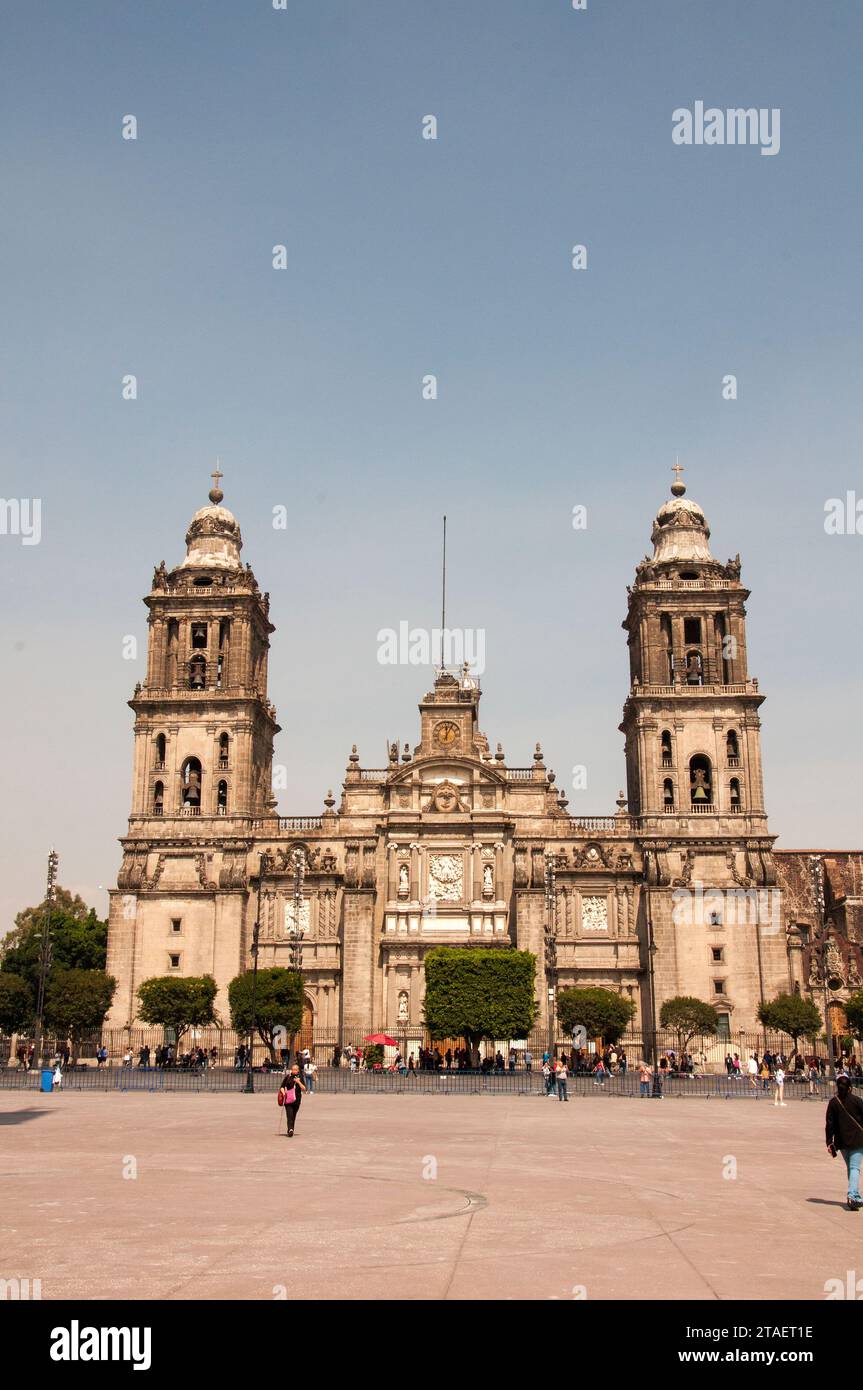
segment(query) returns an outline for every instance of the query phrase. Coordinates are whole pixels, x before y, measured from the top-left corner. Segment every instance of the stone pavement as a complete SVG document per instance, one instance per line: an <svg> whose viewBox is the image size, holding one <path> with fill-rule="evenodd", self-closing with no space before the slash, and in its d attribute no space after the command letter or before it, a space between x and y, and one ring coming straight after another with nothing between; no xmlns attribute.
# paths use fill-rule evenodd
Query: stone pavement
<svg viewBox="0 0 863 1390"><path fill-rule="evenodd" d="M314 1096L303 1102L294 1139L284 1135L284 1118L270 1095L58 1094L0 1092L0 1277L42 1279L42 1298L259 1299L634 1299L824 1299L824 1282L863 1268L863 1214L844 1210L844 1164L830 1159L823 1145L823 1104L797 1102L777 1110L769 1101L573 1099L569 1104L529 1097Z"/></svg>

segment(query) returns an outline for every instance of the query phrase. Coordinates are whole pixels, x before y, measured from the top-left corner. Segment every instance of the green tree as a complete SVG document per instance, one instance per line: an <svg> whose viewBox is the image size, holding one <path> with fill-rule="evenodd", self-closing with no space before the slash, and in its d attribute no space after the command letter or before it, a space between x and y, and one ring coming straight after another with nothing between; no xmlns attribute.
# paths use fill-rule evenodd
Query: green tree
<svg viewBox="0 0 863 1390"><path fill-rule="evenodd" d="M662 1028L672 1029L676 1034L679 1052L685 1052L692 1038L696 1036L713 1036L717 1033L719 1018L717 1010L711 1005L693 996L677 996L667 1000L662 1004L660 1012L660 1024Z"/></svg>
<svg viewBox="0 0 863 1390"><path fill-rule="evenodd" d="M506 1040L525 1037L532 1027L535 1016L534 986L536 959L530 952L504 949L438 947L429 952L425 960L425 1019L433 1038L464 1038L474 1060L481 1039Z"/></svg>
<svg viewBox="0 0 863 1390"><path fill-rule="evenodd" d="M217 987L215 979L210 974L199 977L181 977L173 976L151 977L138 987L139 1008L138 1015L143 1022L174 1029L178 1051L182 1036L192 1027L206 1026L215 1022L215 1002Z"/></svg>
<svg viewBox="0 0 863 1390"><path fill-rule="evenodd" d="M71 969L54 971L48 981L45 997L45 1021L48 1031L56 1033L59 1038L70 1038L75 1056L81 1037L102 1025L113 1000L117 981L102 970Z"/></svg>
<svg viewBox="0 0 863 1390"><path fill-rule="evenodd" d="M635 1013L635 1004L630 1000L612 991L597 987L579 989L571 988L560 990L557 996L557 1012L559 1021L566 1032L570 1033L579 1025L585 1027L589 1039L599 1037L606 1043L616 1042L625 1031Z"/></svg>
<svg viewBox="0 0 863 1390"><path fill-rule="evenodd" d="M58 886L53 904L43 903L35 907L29 907L17 914L14 927L0 942L0 972L18 975L27 980L35 996L38 986L44 919L47 911L52 949L52 970L105 970L107 943L107 922L99 919L94 909L88 907L80 897Z"/></svg>
<svg viewBox="0 0 863 1390"><path fill-rule="evenodd" d="M845 1003L844 1008L849 1028L856 1039L863 1038L863 991L856 991Z"/></svg>
<svg viewBox="0 0 863 1390"><path fill-rule="evenodd" d="M255 1008L256 1031L269 1050L271 1058L275 1059L275 1030L282 1026L290 1036L299 1031L302 1025L304 1000L304 980L299 972L281 967L258 969ZM241 1035L248 1035L253 1025L252 997L253 993L253 972L247 971L233 978L228 987L228 995L232 1027Z"/></svg>
<svg viewBox="0 0 863 1390"><path fill-rule="evenodd" d="M27 981L20 976L0 973L0 1031L8 1035L29 1030L34 1020L35 1012L35 998Z"/></svg>
<svg viewBox="0 0 863 1390"><path fill-rule="evenodd" d="M792 1056L798 1052L798 1041L801 1036L814 1037L819 1033L822 1027L822 1017L815 1004L799 995L786 993L777 995L772 1001L763 1002L759 1005L758 1014L759 1021L766 1027L786 1034L792 1038L794 1046Z"/></svg>
<svg viewBox="0 0 863 1390"><path fill-rule="evenodd" d="M377 1064L383 1065L385 1055L384 1046L381 1044L370 1043L364 1045L364 1049L363 1053L366 1065L368 1069L373 1069Z"/></svg>

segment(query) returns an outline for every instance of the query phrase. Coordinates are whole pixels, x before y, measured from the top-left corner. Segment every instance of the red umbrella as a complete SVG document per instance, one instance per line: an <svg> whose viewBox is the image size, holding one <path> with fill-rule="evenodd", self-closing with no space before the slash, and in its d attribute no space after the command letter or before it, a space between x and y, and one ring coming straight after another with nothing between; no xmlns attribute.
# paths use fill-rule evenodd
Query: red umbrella
<svg viewBox="0 0 863 1390"><path fill-rule="evenodd" d="M367 1042L388 1046L398 1046L397 1041L384 1033L377 1033L365 1036L363 1040Z"/></svg>

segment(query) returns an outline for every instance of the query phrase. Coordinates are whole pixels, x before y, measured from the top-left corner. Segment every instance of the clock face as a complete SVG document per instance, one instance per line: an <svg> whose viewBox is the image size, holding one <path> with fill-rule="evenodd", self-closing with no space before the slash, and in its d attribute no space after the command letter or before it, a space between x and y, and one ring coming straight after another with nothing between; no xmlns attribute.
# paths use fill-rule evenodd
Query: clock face
<svg viewBox="0 0 863 1390"><path fill-rule="evenodd" d="M459 734L459 725L452 721L444 721L436 726L434 737L436 742L441 746L447 747L452 745L458 740Z"/></svg>

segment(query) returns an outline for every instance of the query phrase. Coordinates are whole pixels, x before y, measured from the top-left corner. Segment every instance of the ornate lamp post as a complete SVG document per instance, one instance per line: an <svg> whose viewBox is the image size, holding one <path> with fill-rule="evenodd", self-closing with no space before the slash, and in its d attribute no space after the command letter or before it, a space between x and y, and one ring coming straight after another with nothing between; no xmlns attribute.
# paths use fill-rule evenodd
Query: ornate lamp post
<svg viewBox="0 0 863 1390"><path fill-rule="evenodd" d="M648 858L645 852L643 868L643 883L646 905L646 922L648 967L650 1006L650 1063L654 1070L654 1082L656 1078L658 1065L657 1044L657 1024L655 978L655 959L658 949L655 941L652 917Z"/></svg>
<svg viewBox="0 0 863 1390"><path fill-rule="evenodd" d="M306 863L305 851L298 847L293 851L294 880L293 903L293 921L290 931L290 968L301 975L302 971L302 951L303 943L301 915L303 904L303 891ZM296 1043L296 1032L292 1030L289 1053L289 1065L293 1065Z"/></svg>
<svg viewBox="0 0 863 1390"><path fill-rule="evenodd" d="M545 926L544 939L547 988L547 1018L548 1024L547 1049L550 1055L554 1049L554 1019L556 999L556 973L557 967L556 944L556 882L555 878L556 856L550 851L545 852Z"/></svg>
<svg viewBox="0 0 863 1390"><path fill-rule="evenodd" d="M53 848L49 852L45 902L43 916L39 966L36 1024L35 1053L37 1064L41 1065L42 1057L45 996L48 973L51 967L53 952L51 934L51 914L56 894L56 882L59 859Z"/></svg>
<svg viewBox="0 0 863 1390"><path fill-rule="evenodd" d="M249 1038L249 1050L246 1093L254 1094L253 1046L257 1023L256 1006L261 904L261 898L264 878L269 866L269 860L266 852L262 852L260 857L256 909L256 919L254 924L251 951L253 962L252 1005Z"/></svg>
<svg viewBox="0 0 863 1390"><path fill-rule="evenodd" d="M828 965L828 950L833 923L829 919L825 921L825 903L823 859L818 855L812 855L810 859L812 871L813 894L816 912L816 927L814 932L812 946L816 950L819 966L819 977L823 990L827 1052L827 1075L832 1078L835 1071L832 1026L829 992L840 985L841 981L830 976Z"/></svg>

